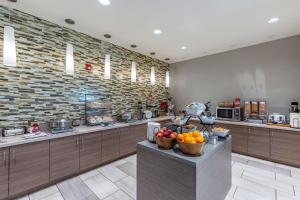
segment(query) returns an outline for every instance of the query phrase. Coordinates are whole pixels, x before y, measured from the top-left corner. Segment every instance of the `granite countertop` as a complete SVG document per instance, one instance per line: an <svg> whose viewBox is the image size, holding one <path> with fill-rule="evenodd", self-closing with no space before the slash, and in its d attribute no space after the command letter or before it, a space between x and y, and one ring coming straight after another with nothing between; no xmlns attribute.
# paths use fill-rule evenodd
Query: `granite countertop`
<svg viewBox="0 0 300 200"><path fill-rule="evenodd" d="M29 143L42 141L60 138L77 135L85 134L100 131L119 128L143 124L145 124L149 122L157 122L171 119L171 117L167 116L166 117L152 118L154 119L145 120L141 120L136 122L130 123L116 123L115 125L107 127L97 126L82 126L75 128L73 132L62 133L58 134L48 134L47 136L43 137L28 139L24 139L24 135L20 135L8 137L0 137L0 148L18 145Z"/></svg>
<svg viewBox="0 0 300 200"><path fill-rule="evenodd" d="M236 125L246 126L255 127L265 128L281 130L293 131L298 132L300 133L300 129L288 127L275 126L266 124L259 124L251 123L243 121L232 121L220 120L216 120L215 123L229 124ZM194 121L199 121L199 119L194 118L190 119Z"/></svg>
<svg viewBox="0 0 300 200"><path fill-rule="evenodd" d="M178 146L175 146L174 149L167 150L158 148L159 147L155 144L148 141L145 141L138 143L138 148L142 148L152 152L155 153L175 159L188 165L195 166L199 165L207 159L219 149L223 147L226 143L231 141L231 136L229 136L226 140L222 141L218 141L215 145L207 143L204 148L203 153L201 156L197 156L189 155L185 154L180 151Z"/></svg>

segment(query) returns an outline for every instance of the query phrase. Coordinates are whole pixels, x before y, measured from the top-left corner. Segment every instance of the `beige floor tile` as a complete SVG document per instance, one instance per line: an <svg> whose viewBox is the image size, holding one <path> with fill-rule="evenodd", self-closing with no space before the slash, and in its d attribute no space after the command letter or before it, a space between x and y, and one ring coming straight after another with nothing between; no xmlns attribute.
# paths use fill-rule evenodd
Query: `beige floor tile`
<svg viewBox="0 0 300 200"><path fill-rule="evenodd" d="M235 193L234 198L234 199L247 200L275 200L275 197L271 199L272 198L268 198L261 196L261 195L243 188L238 187Z"/></svg>
<svg viewBox="0 0 300 200"><path fill-rule="evenodd" d="M28 195L25 196L17 199L18 200L30 200Z"/></svg>
<svg viewBox="0 0 300 200"><path fill-rule="evenodd" d="M260 195L261 196L267 199L275 199L275 190L274 188L268 187L264 185L244 179L236 177L233 177L232 179L232 183L233 185L237 185L238 188L245 189L249 191L253 192ZM234 198L236 198L235 195Z"/></svg>
<svg viewBox="0 0 300 200"><path fill-rule="evenodd" d="M264 164L271 166L275 166L275 163L273 162L260 159L248 156L242 155L240 155L238 156L247 160L254 161Z"/></svg>
<svg viewBox="0 0 300 200"><path fill-rule="evenodd" d="M131 162L127 162L117 167L118 168L122 171L128 175L134 177L132 178L136 178L137 169L136 165Z"/></svg>
<svg viewBox="0 0 300 200"><path fill-rule="evenodd" d="M110 181L101 174L98 175L93 177L92 177L83 182L95 193L98 198L103 199L118 191L118 188Z"/></svg>
<svg viewBox="0 0 300 200"><path fill-rule="evenodd" d="M291 166L277 163L276 162L275 166L280 168L291 169L289 170L300 172L300 168L298 168Z"/></svg>
<svg viewBox="0 0 300 200"><path fill-rule="evenodd" d="M291 184L295 186L300 187L300 180L292 177L284 176L286 175L276 174L276 180L283 183L287 184Z"/></svg>
<svg viewBox="0 0 300 200"><path fill-rule="evenodd" d="M264 186L273 188L280 191L288 193L292 195L294 194L294 190L292 185L290 184L283 183L276 180L272 177L264 176L262 174L245 171L243 174L242 178L247 180Z"/></svg>
<svg viewBox="0 0 300 200"><path fill-rule="evenodd" d="M117 166L119 166L124 164L128 161L124 159L119 159L121 160L118 160L112 163L112 165Z"/></svg>
<svg viewBox="0 0 300 200"><path fill-rule="evenodd" d="M227 196L232 197L233 197L235 192L237 188L237 186L233 185L232 185L227 195Z"/></svg>
<svg viewBox="0 0 300 200"><path fill-rule="evenodd" d="M131 164L136 164L137 162L137 155L135 154L131 156L130 156L124 159L127 161L133 163Z"/></svg>
<svg viewBox="0 0 300 200"><path fill-rule="evenodd" d="M125 176L129 176L128 175L115 166L111 165L108 165L101 167L97 169L100 173L110 180L110 181L115 182L121 179L127 177Z"/></svg>
<svg viewBox="0 0 300 200"><path fill-rule="evenodd" d="M277 191L277 200L300 200L300 197L295 197L297 196L292 195L279 191Z"/></svg>
<svg viewBox="0 0 300 200"><path fill-rule="evenodd" d="M294 186L295 194L296 196L300 197L300 187L296 186Z"/></svg>
<svg viewBox="0 0 300 200"><path fill-rule="evenodd" d="M61 194L62 193L57 192L59 193L55 193L41 199L39 200L64 200L64 199ZM29 199L31 200L31 198Z"/></svg>
<svg viewBox="0 0 300 200"><path fill-rule="evenodd" d="M56 186L56 185L52 186L51 186L47 188L41 190L37 192L33 193L29 195L30 200L39 200L51 195L57 193L59 193L59 191L57 187Z"/></svg>
<svg viewBox="0 0 300 200"><path fill-rule="evenodd" d="M239 165L233 165L232 168L232 175L234 176L241 177L243 173L244 169L245 168L243 168Z"/></svg>
<svg viewBox="0 0 300 200"><path fill-rule="evenodd" d="M110 196L104 199L105 200L133 200L131 197L124 192L120 190Z"/></svg>
<svg viewBox="0 0 300 200"><path fill-rule="evenodd" d="M73 199L79 200L83 200L92 195L93 195L93 193L84 183L79 177L74 177L76 178L73 178L57 184L57 186L62 195L65 200L75 200Z"/></svg>
<svg viewBox="0 0 300 200"><path fill-rule="evenodd" d="M271 180L274 180L275 182L275 172L258 169L252 168L246 168L244 171L244 173L250 173L257 176L257 177L264 178Z"/></svg>
<svg viewBox="0 0 300 200"><path fill-rule="evenodd" d="M239 156L233 155L232 157L232 161L241 163L246 164L247 164L249 160L241 157Z"/></svg>
<svg viewBox="0 0 300 200"><path fill-rule="evenodd" d="M96 170L92 170L92 171L87 172L83 174L82 174L79 176L82 181L88 180L87 179L97 175L100 173Z"/></svg>
<svg viewBox="0 0 300 200"><path fill-rule="evenodd" d="M294 178L300 180L300 172L291 170L291 174L292 178Z"/></svg>
<svg viewBox="0 0 300 200"><path fill-rule="evenodd" d="M237 200L235 199L234 198L230 196L225 196L227 197L223 200Z"/></svg>
<svg viewBox="0 0 300 200"><path fill-rule="evenodd" d="M129 176L125 178L124 178L117 182L116 183L117 186L126 193L130 195L132 197L130 198L136 199L136 179L132 178L134 177Z"/></svg>

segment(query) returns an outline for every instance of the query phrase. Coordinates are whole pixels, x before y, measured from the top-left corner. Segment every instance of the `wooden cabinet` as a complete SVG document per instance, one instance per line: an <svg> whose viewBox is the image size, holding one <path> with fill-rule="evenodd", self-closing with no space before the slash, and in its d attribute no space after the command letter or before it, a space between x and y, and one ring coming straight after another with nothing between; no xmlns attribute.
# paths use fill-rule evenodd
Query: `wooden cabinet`
<svg viewBox="0 0 300 200"><path fill-rule="evenodd" d="M230 133L232 137L232 150L233 152L242 153L247 153L248 149L248 135L247 126L237 125L218 123L217 127L218 126L220 126L230 130Z"/></svg>
<svg viewBox="0 0 300 200"><path fill-rule="evenodd" d="M297 165L295 166L300 166L300 132L286 131L281 130L271 129L271 158L276 161L282 162L288 164Z"/></svg>
<svg viewBox="0 0 300 200"><path fill-rule="evenodd" d="M25 192L48 183L49 181L49 140L44 142L39 142L28 144L21 145L10 148L10 157L9 155L10 160L9 179L9 195L12 196Z"/></svg>
<svg viewBox="0 0 300 200"><path fill-rule="evenodd" d="M136 137L135 130L132 126L120 129L120 156L124 156L136 152Z"/></svg>
<svg viewBox="0 0 300 200"><path fill-rule="evenodd" d="M80 171L86 170L97 166L101 164L101 133L97 132L99 133L95 133L85 134L80 136Z"/></svg>
<svg viewBox="0 0 300 200"><path fill-rule="evenodd" d="M132 127L133 129L133 130L135 137L136 141L135 139L136 143L135 146L135 150L136 152L136 147L137 143L138 143L147 139L147 125L143 124L139 125L137 125Z"/></svg>
<svg viewBox="0 0 300 200"><path fill-rule="evenodd" d="M68 176L72 175L79 172L79 136L71 136L69 137L62 138L51 140L50 143L50 179L51 181L59 179Z"/></svg>
<svg viewBox="0 0 300 200"><path fill-rule="evenodd" d="M256 156L264 158L270 158L270 132L268 128L262 128L252 127L248 127L248 153L254 156Z"/></svg>
<svg viewBox="0 0 300 200"><path fill-rule="evenodd" d="M0 199L3 199L8 197L8 178L9 160L9 152L8 148L2 148L4 149L0 149Z"/></svg>
<svg viewBox="0 0 300 200"><path fill-rule="evenodd" d="M110 129L112 130L108 130L102 133L102 162L104 163L112 161L120 157L120 129Z"/></svg>

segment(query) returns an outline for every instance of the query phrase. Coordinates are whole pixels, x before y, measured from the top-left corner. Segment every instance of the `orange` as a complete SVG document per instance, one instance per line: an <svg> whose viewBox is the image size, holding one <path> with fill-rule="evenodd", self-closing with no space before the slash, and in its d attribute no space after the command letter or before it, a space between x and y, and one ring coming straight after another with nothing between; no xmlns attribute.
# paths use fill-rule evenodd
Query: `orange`
<svg viewBox="0 0 300 200"><path fill-rule="evenodd" d="M196 142L199 143L200 143L204 142L204 138L200 136L196 138Z"/></svg>
<svg viewBox="0 0 300 200"><path fill-rule="evenodd" d="M177 136L177 140L182 142L183 140L184 142L184 136L182 134L178 134Z"/></svg>
<svg viewBox="0 0 300 200"><path fill-rule="evenodd" d="M200 136L199 132L198 131L194 131L193 133L193 137L197 137Z"/></svg>
<svg viewBox="0 0 300 200"><path fill-rule="evenodd" d="M189 135L187 138L186 136L184 142L189 143L190 143L195 140L191 137Z"/></svg>

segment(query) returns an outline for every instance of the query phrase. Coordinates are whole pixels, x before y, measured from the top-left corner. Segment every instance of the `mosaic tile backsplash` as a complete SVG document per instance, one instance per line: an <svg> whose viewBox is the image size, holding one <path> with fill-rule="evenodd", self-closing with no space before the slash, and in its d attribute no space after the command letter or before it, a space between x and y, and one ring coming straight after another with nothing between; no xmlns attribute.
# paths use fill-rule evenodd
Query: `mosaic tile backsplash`
<svg viewBox="0 0 300 200"><path fill-rule="evenodd" d="M165 87L165 75L167 70L169 70L169 64L109 43L52 23L16 10L11 10L10 21L9 21L9 9L0 5L0 120L0 127L7 126L26 125L30 119L47 120L63 116L72 119L84 117L84 94L101 94L110 95L113 105L113 114L116 115L126 110L133 111L137 110L138 101L142 101L145 105L148 95L152 94L154 102L158 105L161 100L166 100L169 94L168 88ZM17 67L8 67L3 65L3 27L9 24L15 28L15 33L17 53ZM66 43L72 43L74 47L75 76L66 75L65 68ZM111 54L111 79L107 80L104 79L104 60L105 54ZM137 83L131 83L131 64L133 60L137 63ZM155 75L156 83L153 87L150 83L150 72L153 65L155 68ZM88 63L92 64L93 68L91 71L86 71L84 65Z"/></svg>

